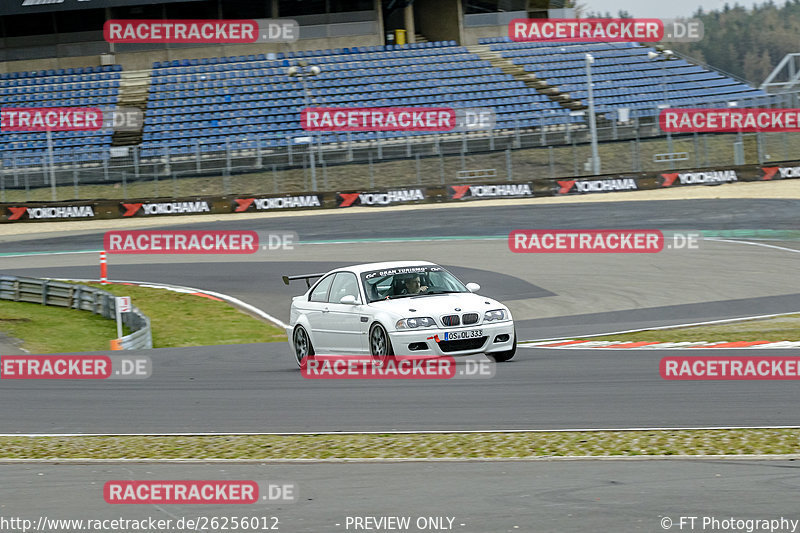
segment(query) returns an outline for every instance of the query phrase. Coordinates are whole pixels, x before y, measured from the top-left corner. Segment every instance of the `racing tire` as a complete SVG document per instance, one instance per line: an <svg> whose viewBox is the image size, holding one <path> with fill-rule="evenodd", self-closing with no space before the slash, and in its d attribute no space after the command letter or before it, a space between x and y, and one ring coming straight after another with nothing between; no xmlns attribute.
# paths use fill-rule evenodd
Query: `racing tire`
<svg viewBox="0 0 800 533"><path fill-rule="evenodd" d="M314 349L309 336L307 332L303 326L297 325L293 333L293 345L295 353L295 359L298 367L303 368L309 359L312 359L315 354Z"/></svg>
<svg viewBox="0 0 800 533"><path fill-rule="evenodd" d="M376 323L370 328L369 337L370 352L375 363L381 364L390 358L394 358L394 353L391 341L385 328L379 323Z"/></svg>
<svg viewBox="0 0 800 533"><path fill-rule="evenodd" d="M492 358L493 358L495 362L505 362L511 360L514 356L516 351L517 345L517 337L515 329L514 331L514 340L511 349L506 351L488 353L487 355Z"/></svg>

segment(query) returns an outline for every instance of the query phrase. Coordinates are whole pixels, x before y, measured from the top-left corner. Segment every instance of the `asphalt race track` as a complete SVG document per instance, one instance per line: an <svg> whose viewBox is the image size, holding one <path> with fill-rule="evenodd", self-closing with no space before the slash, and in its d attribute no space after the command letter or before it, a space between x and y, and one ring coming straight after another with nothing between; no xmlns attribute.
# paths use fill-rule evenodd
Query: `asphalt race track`
<svg viewBox="0 0 800 533"><path fill-rule="evenodd" d="M345 533L347 516L410 516L413 524L421 517L452 517L453 531L468 533L616 531L663 532L662 520L672 520L672 531L679 531L680 517L698 516L695 531L702 531L702 517L724 519L798 519L796 497L800 484L800 471L796 462L785 460L668 460L537 461L527 462L410 462L391 464L234 464L178 465L174 464L0 465L2 516L30 519L35 525L41 516L50 519L152 519L159 520L206 517L278 517L278 530L293 533ZM296 503L252 505L108 505L101 496L105 481L130 479L229 479L295 482L300 496ZM719 529L715 531L746 531L745 527ZM687 517L682 531L691 531ZM774 531L792 532L791 526ZM412 527L410 531L427 531Z"/></svg>
<svg viewBox="0 0 800 533"><path fill-rule="evenodd" d="M548 228L698 230L743 229L795 229L799 202L794 200L694 200L540 206L474 207L406 211L378 210L362 213L231 221L212 225L185 224L170 229L250 229L262 232L295 231L303 244L291 250L244 256L110 256L110 279L172 283L228 293L286 321L290 297L303 291L304 285L285 287L279 279L282 274L324 271L339 265L381 260L419 258L444 264L465 281L480 282L483 294L508 302L515 316L520 339L539 339L753 315L800 311L800 276L796 276L799 258L795 242L745 243L702 241L698 249L670 249L657 254L513 254L503 238L512 229ZM494 379L433 382L306 381L298 372L285 343L156 350L148 353L155 365L152 378L137 382L3 382L0 401L14 408L0 411L0 427L8 433L275 432L667 427L800 425L800 399L792 382L665 382L657 374L662 351L555 350L520 348L514 361L500 366ZM0 273L69 278L97 278L96 253L27 255L36 252L64 252L102 249L101 231L73 235L4 238L2 253L22 255L0 257Z"/></svg>

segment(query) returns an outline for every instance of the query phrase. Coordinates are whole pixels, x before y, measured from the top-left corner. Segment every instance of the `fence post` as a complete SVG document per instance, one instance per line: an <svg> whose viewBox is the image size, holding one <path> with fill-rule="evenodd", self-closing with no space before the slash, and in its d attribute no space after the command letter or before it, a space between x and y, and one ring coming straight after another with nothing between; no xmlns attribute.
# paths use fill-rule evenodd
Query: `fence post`
<svg viewBox="0 0 800 533"><path fill-rule="evenodd" d="M293 157L292 140L290 136L286 137L287 142L288 160L289 166L293 165Z"/></svg>
<svg viewBox="0 0 800 533"><path fill-rule="evenodd" d="M122 181L123 197L126 201L128 199L127 190L127 178L126 180L127 171L123 170L122 173ZM77 181L76 183L76 191L77 189ZM76 192L76 196L77 198L77 194Z"/></svg>
<svg viewBox="0 0 800 533"><path fill-rule="evenodd" d="M138 180L139 178L139 150L138 146L134 146L133 149L133 159L134 171L135 179Z"/></svg>
<svg viewBox="0 0 800 533"><path fill-rule="evenodd" d="M258 137L256 140L256 145L257 155L256 166L259 170L263 167L262 154L262 137Z"/></svg>
<svg viewBox="0 0 800 533"><path fill-rule="evenodd" d="M555 169L554 154L554 150L553 146L549 146L548 148L549 160L550 172L550 176L551 178L555 178Z"/></svg>
<svg viewBox="0 0 800 533"><path fill-rule="evenodd" d="M5 173L3 173L0 177L0 201L4 202L6 201L5 190Z"/></svg>
<svg viewBox="0 0 800 533"><path fill-rule="evenodd" d="M545 120L544 116L540 116L540 129L541 141L541 145L544 146L546 145L545 121Z"/></svg>
<svg viewBox="0 0 800 533"><path fill-rule="evenodd" d="M438 157L439 157L440 177L440 184L444 185L445 183L445 178L444 159L443 155L440 151Z"/></svg>
<svg viewBox="0 0 800 533"><path fill-rule="evenodd" d="M73 182L74 194L75 198L79 198L79 180L77 167L73 167Z"/></svg>
<svg viewBox="0 0 800 533"><path fill-rule="evenodd" d="M515 120L515 125L514 144L514 148L521 148L521 139L520 135L519 124L517 120Z"/></svg>
<svg viewBox="0 0 800 533"><path fill-rule="evenodd" d="M412 155L411 142L411 136L407 134L406 139L406 156L410 159Z"/></svg>
<svg viewBox="0 0 800 533"><path fill-rule="evenodd" d="M227 137L225 142L226 158L226 169L227 173L231 173L231 160L230 141Z"/></svg>
<svg viewBox="0 0 800 533"><path fill-rule="evenodd" d="M374 189L374 183L373 164L372 155L371 151L368 151L368 161L369 175L369 179L370 187Z"/></svg>
<svg viewBox="0 0 800 533"><path fill-rule="evenodd" d="M573 177L578 175L578 169L577 148L576 143L574 137L572 142L573 162L573 166L574 168Z"/></svg>
<svg viewBox="0 0 800 533"><path fill-rule="evenodd" d="M195 154L196 172L200 172L201 168L200 147L200 143L199 139L195 139L194 141L195 147Z"/></svg>
<svg viewBox="0 0 800 533"><path fill-rule="evenodd" d="M420 158L420 154L417 153L415 156L415 166L416 172L417 184L421 184L421 179Z"/></svg>
<svg viewBox="0 0 800 533"><path fill-rule="evenodd" d="M12 156L12 170L14 177L14 186L17 187L19 186L19 178L17 166L17 161L16 156Z"/></svg>
<svg viewBox="0 0 800 533"><path fill-rule="evenodd" d="M274 164L272 165L272 169L273 187L274 193L278 193L278 188L276 172L276 165Z"/></svg>
<svg viewBox="0 0 800 533"><path fill-rule="evenodd" d="M377 155L379 160L383 160L383 149L381 139L382 139L382 135L380 131L376 132L376 133Z"/></svg>
<svg viewBox="0 0 800 533"><path fill-rule="evenodd" d="M42 301L41 300L42 305L47 305L47 297L48 293L49 283L47 280L43 280L42 283L41 293Z"/></svg>
<svg viewBox="0 0 800 533"><path fill-rule="evenodd" d="M489 132L490 136L489 143L489 147L490 151L494 151L495 149L495 142L494 129L490 129Z"/></svg>
<svg viewBox="0 0 800 533"><path fill-rule="evenodd" d="M347 161L353 161L353 150L351 133L349 130L347 133Z"/></svg>
<svg viewBox="0 0 800 533"><path fill-rule="evenodd" d="M507 181L512 181L513 179L512 168L512 161L511 152L510 148L505 150L506 160Z"/></svg>

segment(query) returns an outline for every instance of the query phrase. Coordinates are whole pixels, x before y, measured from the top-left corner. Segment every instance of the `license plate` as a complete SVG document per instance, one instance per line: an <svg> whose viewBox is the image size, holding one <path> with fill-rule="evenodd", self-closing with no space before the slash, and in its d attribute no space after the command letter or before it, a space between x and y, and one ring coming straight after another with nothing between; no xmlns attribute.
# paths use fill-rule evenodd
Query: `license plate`
<svg viewBox="0 0 800 533"><path fill-rule="evenodd" d="M444 332L444 341L457 340L461 340L482 337L483 333L481 329L477 329L475 330L469 330L449 332Z"/></svg>

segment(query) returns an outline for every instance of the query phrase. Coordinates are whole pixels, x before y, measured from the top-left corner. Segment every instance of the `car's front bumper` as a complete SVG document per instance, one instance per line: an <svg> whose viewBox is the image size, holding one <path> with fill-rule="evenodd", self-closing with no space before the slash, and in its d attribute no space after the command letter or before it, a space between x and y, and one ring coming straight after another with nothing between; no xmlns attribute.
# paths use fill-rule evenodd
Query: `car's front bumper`
<svg viewBox="0 0 800 533"><path fill-rule="evenodd" d="M504 321L473 326L440 329L408 330L398 330L389 333L395 355L436 355L463 356L481 353L507 351L512 348L514 341L514 321ZM473 331L481 330L480 337L455 340L445 340L454 332Z"/></svg>

